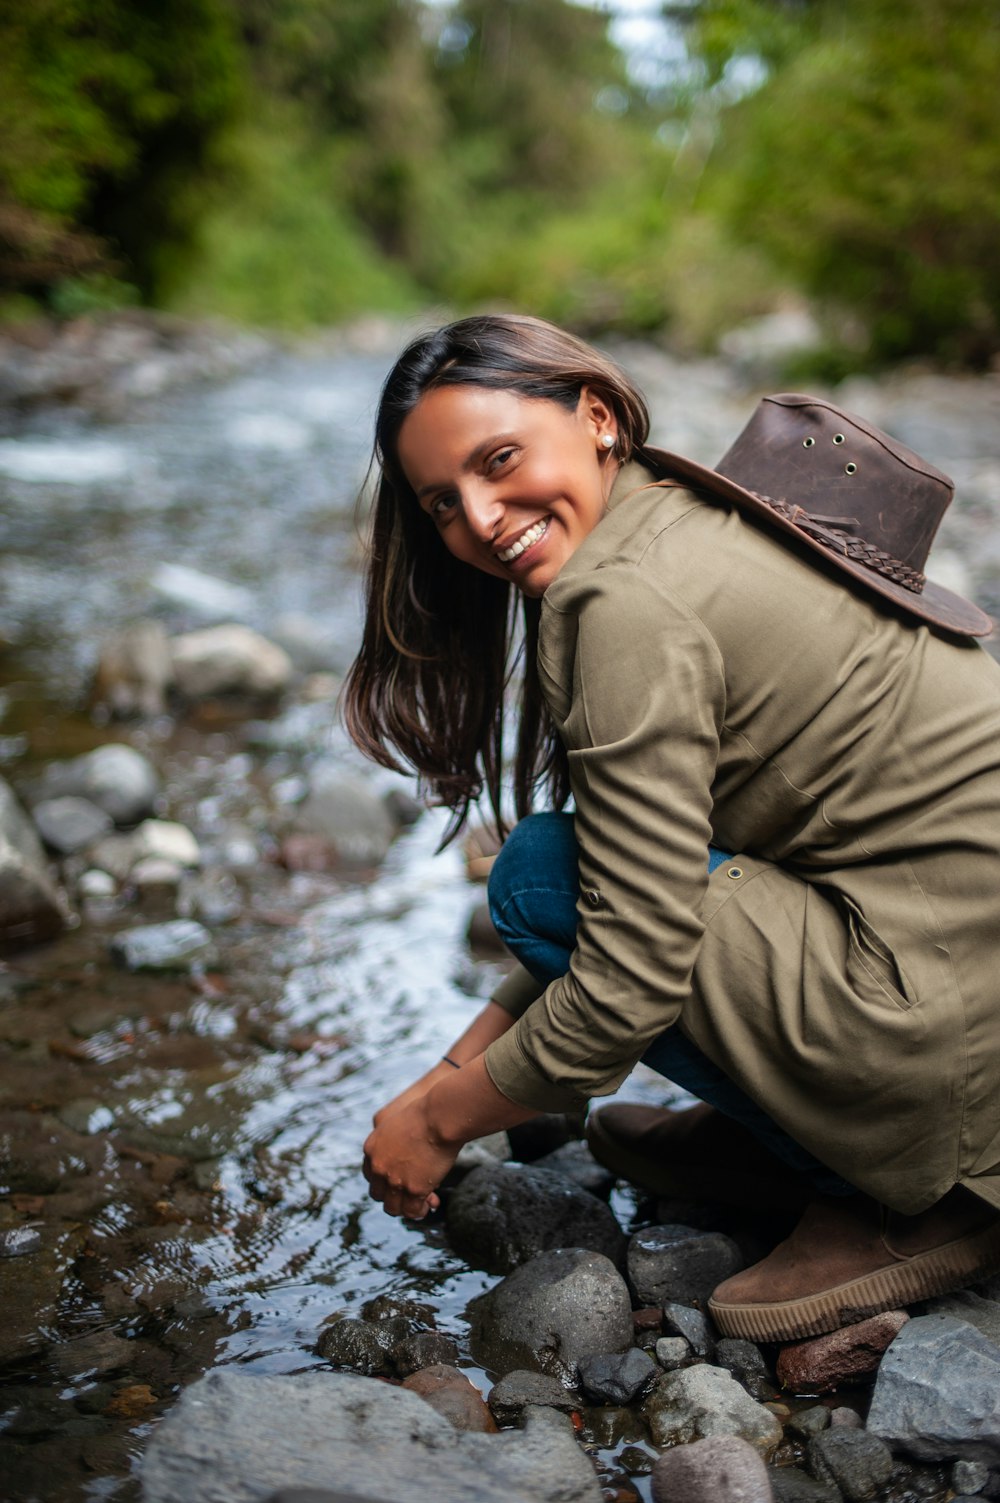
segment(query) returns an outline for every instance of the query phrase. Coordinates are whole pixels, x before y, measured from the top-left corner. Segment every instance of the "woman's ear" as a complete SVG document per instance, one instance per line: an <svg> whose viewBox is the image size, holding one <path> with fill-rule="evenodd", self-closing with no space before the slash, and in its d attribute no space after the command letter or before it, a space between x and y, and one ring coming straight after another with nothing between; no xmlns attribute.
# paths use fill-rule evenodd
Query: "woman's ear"
<svg viewBox="0 0 1000 1503"><path fill-rule="evenodd" d="M618 441L618 424L616 415L608 403L593 389L585 386L581 389L577 412L578 417L587 427L602 453L611 453Z"/></svg>

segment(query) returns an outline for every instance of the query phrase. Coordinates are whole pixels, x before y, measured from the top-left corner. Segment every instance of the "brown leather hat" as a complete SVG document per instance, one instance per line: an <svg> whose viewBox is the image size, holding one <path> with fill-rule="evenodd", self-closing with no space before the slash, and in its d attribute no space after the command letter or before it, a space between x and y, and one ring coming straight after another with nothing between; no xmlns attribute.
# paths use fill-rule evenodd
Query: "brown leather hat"
<svg viewBox="0 0 1000 1503"><path fill-rule="evenodd" d="M695 487L731 502L817 552L868 588L921 619L961 635L984 636L992 632L993 622L980 608L926 578L923 571L933 538L953 496L954 484L946 475L872 425L820 398L792 393L765 397L714 471L678 455L650 447L643 451L657 467Z"/></svg>

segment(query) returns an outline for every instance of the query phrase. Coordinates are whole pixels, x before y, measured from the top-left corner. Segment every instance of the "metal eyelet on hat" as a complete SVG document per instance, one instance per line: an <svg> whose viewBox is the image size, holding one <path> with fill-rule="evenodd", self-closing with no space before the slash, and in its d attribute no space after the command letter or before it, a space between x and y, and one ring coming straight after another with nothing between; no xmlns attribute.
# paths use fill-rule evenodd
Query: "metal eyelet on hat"
<svg viewBox="0 0 1000 1503"><path fill-rule="evenodd" d="M815 437L810 436L803 439L803 447L808 448L815 446Z"/></svg>
<svg viewBox="0 0 1000 1503"><path fill-rule="evenodd" d="M853 462L849 462L845 467L845 473L852 476L857 470L857 465Z"/></svg>
<svg viewBox="0 0 1000 1503"><path fill-rule="evenodd" d="M841 433L833 435L833 443L837 445L845 443L845 435Z"/></svg>

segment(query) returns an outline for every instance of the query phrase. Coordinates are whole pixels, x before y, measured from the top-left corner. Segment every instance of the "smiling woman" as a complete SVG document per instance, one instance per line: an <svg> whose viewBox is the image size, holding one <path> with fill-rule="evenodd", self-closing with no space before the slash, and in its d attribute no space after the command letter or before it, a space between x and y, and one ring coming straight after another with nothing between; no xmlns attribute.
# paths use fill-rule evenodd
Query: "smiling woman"
<svg viewBox="0 0 1000 1503"><path fill-rule="evenodd" d="M863 422L817 398L767 398L716 472L646 445L646 407L628 377L596 351L538 319L481 316L417 339L399 359L382 392L365 635L346 690L346 721L357 742L382 764L413 766L453 813L453 835L485 786L502 829L504 722L520 600L526 631L513 783L518 816L490 875L493 922L521 964L436 1067L376 1113L364 1160L372 1194L393 1214L425 1215L461 1144L545 1110L571 1110L615 1089L640 1059L703 1100L690 1114L614 1105L591 1115L587 1137L601 1161L657 1193L803 1211L789 1242L715 1290L710 1307L724 1334L790 1341L961 1285L1000 1265L996 895L1000 887L1000 671L971 638L989 628L981 611L924 578L926 552L951 490L947 478Z"/></svg>

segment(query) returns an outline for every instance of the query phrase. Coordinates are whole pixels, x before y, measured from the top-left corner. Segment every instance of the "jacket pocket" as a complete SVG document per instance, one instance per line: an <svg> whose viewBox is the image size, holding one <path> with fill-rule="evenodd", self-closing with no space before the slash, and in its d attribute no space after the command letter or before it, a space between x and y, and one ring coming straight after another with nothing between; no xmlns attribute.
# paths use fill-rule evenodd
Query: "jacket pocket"
<svg viewBox="0 0 1000 1503"><path fill-rule="evenodd" d="M858 994L872 1000L879 1000L881 996L896 1007L906 1011L912 1008L916 999L892 951L856 905L847 899L843 899L846 909L848 936L846 964L848 982Z"/></svg>

